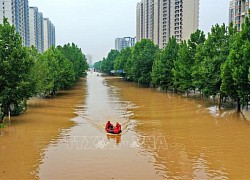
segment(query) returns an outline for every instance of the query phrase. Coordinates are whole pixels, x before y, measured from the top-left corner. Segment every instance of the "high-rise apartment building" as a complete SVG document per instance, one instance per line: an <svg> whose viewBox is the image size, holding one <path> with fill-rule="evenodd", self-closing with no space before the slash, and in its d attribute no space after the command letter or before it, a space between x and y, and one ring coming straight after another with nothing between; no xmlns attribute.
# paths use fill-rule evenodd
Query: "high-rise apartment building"
<svg viewBox="0 0 250 180"><path fill-rule="evenodd" d="M121 51L122 49L126 49L125 48L134 46L136 42L136 38L129 37L125 37L123 38L116 38L115 43L115 48L116 50Z"/></svg>
<svg viewBox="0 0 250 180"><path fill-rule="evenodd" d="M235 21L235 5L234 0L232 0L230 1L229 12L229 23L233 22L234 25Z"/></svg>
<svg viewBox="0 0 250 180"><path fill-rule="evenodd" d="M48 18L43 19L43 13L39 12L37 7L29 7L29 3L28 0L0 0L0 23L3 23L3 18L7 18L10 24L15 26L16 30L20 34L24 46L35 46L39 52L43 52L48 49L53 45L55 45L55 27Z"/></svg>
<svg viewBox="0 0 250 180"><path fill-rule="evenodd" d="M179 42L182 40L189 40L191 33L195 32L198 28L199 12L199 0L141 0L137 5L137 42L144 38L152 40L156 44L161 48L165 47L166 44L171 36L174 36Z"/></svg>
<svg viewBox="0 0 250 180"><path fill-rule="evenodd" d="M30 7L29 12L29 17L30 23L29 21L30 31L30 44L31 46L35 46L37 49L38 45L38 8L36 7Z"/></svg>
<svg viewBox="0 0 250 180"><path fill-rule="evenodd" d="M45 18L43 20L44 34L44 51L48 50L49 48L49 23L50 23L49 19Z"/></svg>
<svg viewBox="0 0 250 180"><path fill-rule="evenodd" d="M19 25L19 21L20 17L16 18L16 15L18 15L18 12L15 12L19 10L17 9L18 5L18 1L14 1L14 2L11 0L0 0L0 23L3 23L3 19L6 18L8 18L8 20L11 25L13 25L17 26L20 30Z"/></svg>
<svg viewBox="0 0 250 180"><path fill-rule="evenodd" d="M44 37L43 36L43 14L39 12L37 7L30 7L29 10L29 19L30 39L30 46L34 45L39 52L43 52Z"/></svg>
<svg viewBox="0 0 250 180"><path fill-rule="evenodd" d="M51 46L55 45L55 27L51 21L48 18L44 18L43 21L44 37L44 51L48 50Z"/></svg>
<svg viewBox="0 0 250 180"><path fill-rule="evenodd" d="M229 20L230 24L232 21L234 25L236 25L238 31L242 30L241 29L242 23L244 23L246 15L247 16L248 16L249 4L249 0L232 0L230 1L229 16Z"/></svg>
<svg viewBox="0 0 250 180"><path fill-rule="evenodd" d="M21 28L21 35L23 39L23 45L28 47L29 45L30 47L30 43L29 26L29 7L28 0L19 0L20 6L20 12L21 22L20 20Z"/></svg>
<svg viewBox="0 0 250 180"><path fill-rule="evenodd" d="M90 65L90 68L93 64L92 57L93 56L88 54L84 56L86 57L89 67Z"/></svg>
<svg viewBox="0 0 250 180"><path fill-rule="evenodd" d="M0 23L2 23L4 18L7 18L10 24L15 26L16 29L19 34L21 35L23 43L24 46L28 46L30 45L29 32L29 11L28 0L0 0Z"/></svg>
<svg viewBox="0 0 250 180"><path fill-rule="evenodd" d="M39 52L44 52L44 29L43 18L44 20L43 15L43 13L39 12L38 13L38 21L37 25L38 27L37 34L38 32L37 39L38 41L37 46L38 44L37 48Z"/></svg>

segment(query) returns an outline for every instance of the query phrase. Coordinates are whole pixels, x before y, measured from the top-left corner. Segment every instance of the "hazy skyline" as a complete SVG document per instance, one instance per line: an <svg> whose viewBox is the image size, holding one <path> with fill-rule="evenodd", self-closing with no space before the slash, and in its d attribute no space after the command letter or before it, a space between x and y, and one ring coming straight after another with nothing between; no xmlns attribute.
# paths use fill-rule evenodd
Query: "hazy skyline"
<svg viewBox="0 0 250 180"><path fill-rule="evenodd" d="M136 35L136 5L139 0L42 0L29 0L29 6L34 6L38 7L39 11L43 13L44 17L48 17L53 23L56 29L56 45L61 45L73 42L81 48L84 54L89 54L93 56L93 63L100 60L107 55L110 50L115 48L115 38L128 36L135 37ZM211 26L217 23L221 24L224 23L228 24L228 16L229 0L220 0L220 4L217 0L200 0L200 11L199 28L207 33L210 30Z"/></svg>

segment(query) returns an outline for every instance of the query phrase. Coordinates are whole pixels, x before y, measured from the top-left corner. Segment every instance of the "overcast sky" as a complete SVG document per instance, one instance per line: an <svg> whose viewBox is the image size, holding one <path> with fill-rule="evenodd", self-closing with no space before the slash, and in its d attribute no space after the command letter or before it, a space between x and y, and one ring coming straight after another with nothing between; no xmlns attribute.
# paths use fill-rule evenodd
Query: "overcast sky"
<svg viewBox="0 0 250 180"><path fill-rule="evenodd" d="M56 45L62 45L69 42L74 42L81 48L84 54L91 54L93 57L93 61L97 61L106 56L109 51L115 47L115 38L119 37L132 36L130 37L136 36L136 5L139 0L29 0L29 5L38 7L40 12L43 12L44 16L49 18L52 21L56 28ZM200 24L199 28L207 33L210 30L211 26L217 23L221 24L223 23L228 23L228 14L229 0L200 0Z"/></svg>

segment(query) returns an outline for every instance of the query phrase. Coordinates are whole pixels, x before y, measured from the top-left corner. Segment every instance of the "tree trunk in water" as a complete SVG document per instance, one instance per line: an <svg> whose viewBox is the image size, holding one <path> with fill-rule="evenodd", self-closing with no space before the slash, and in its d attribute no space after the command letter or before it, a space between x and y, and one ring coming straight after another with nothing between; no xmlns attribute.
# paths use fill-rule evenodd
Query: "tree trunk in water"
<svg viewBox="0 0 250 180"><path fill-rule="evenodd" d="M239 99L237 102L237 112L241 112L241 105Z"/></svg>
<svg viewBox="0 0 250 180"><path fill-rule="evenodd" d="M222 102L221 93L219 93L218 102L218 109L221 110L221 106Z"/></svg>
<svg viewBox="0 0 250 180"><path fill-rule="evenodd" d="M1 125L4 121L5 114L0 114L0 123Z"/></svg>

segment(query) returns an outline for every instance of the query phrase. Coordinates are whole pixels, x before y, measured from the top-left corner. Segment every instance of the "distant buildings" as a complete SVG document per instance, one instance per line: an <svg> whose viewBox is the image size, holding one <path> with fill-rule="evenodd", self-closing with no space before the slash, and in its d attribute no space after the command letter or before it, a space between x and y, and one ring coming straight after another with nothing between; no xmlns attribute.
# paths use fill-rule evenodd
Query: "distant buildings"
<svg viewBox="0 0 250 180"><path fill-rule="evenodd" d="M5 17L6 17L11 25L14 25L17 31L20 35L22 38L23 46L29 47L30 46L35 46L39 52L42 52L46 50L53 45L55 45L55 28L53 24L49 21L48 26L44 27L44 20L47 21L47 18L43 19L43 13L39 12L37 7L29 7L29 3L28 0L0 0L0 23L2 23L4 18ZM46 30L47 34L44 33ZM47 28L49 29L44 29Z"/></svg>
<svg viewBox="0 0 250 180"><path fill-rule="evenodd" d="M43 18L44 20L43 15L43 13L39 12L38 13L38 21L37 25L38 27L37 31L36 31L38 35L37 36L38 43L37 44L37 48L39 52L44 52L44 31Z"/></svg>
<svg viewBox="0 0 250 180"><path fill-rule="evenodd" d="M115 49L119 51L128 47L132 47L134 46L136 42L136 38L129 37L125 37L123 38L117 38L115 41Z"/></svg>
<svg viewBox="0 0 250 180"><path fill-rule="evenodd" d="M235 21L235 2L232 0L230 1L229 12L229 25L232 21L234 25Z"/></svg>
<svg viewBox="0 0 250 180"><path fill-rule="evenodd" d="M198 29L199 11L199 0L141 0L141 2L137 3L137 12L136 23L137 41L140 41L142 39L150 39L161 48L165 47L165 46L168 41L170 37L174 36L179 43L182 40L187 40L191 37L189 36Z"/></svg>
<svg viewBox="0 0 250 180"><path fill-rule="evenodd" d="M19 0L20 8L20 13L21 17L20 15L22 21L24 22L22 23L21 24L21 37L23 38L23 42L24 46L30 46L30 42L29 25L29 7L28 0Z"/></svg>
<svg viewBox="0 0 250 180"><path fill-rule="evenodd" d="M30 24L29 22L30 34L30 46L35 46L39 52L43 52L44 50L44 37L43 20L43 14L39 12L37 7L30 7L29 10L29 18Z"/></svg>
<svg viewBox="0 0 250 180"><path fill-rule="evenodd" d="M245 17L248 16L249 4L249 0L232 0L230 1L229 16L229 23L233 22L233 23L237 28L238 31L242 30L241 29L242 24L245 20Z"/></svg>
<svg viewBox="0 0 250 180"><path fill-rule="evenodd" d="M44 51L48 50L51 46L55 45L55 27L48 18L44 18L43 20L44 36Z"/></svg>
<svg viewBox="0 0 250 180"><path fill-rule="evenodd" d="M29 13L28 0L0 0L0 22L3 22L4 17L8 18L8 20L10 24L15 26L18 33L21 35L23 44L24 46L28 46L30 45L29 32Z"/></svg>
<svg viewBox="0 0 250 180"><path fill-rule="evenodd" d="M90 55L86 55L86 58L88 63L90 67L93 65L92 56Z"/></svg>

